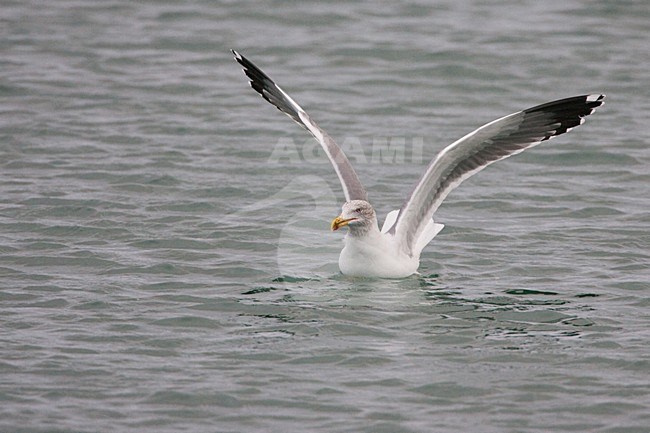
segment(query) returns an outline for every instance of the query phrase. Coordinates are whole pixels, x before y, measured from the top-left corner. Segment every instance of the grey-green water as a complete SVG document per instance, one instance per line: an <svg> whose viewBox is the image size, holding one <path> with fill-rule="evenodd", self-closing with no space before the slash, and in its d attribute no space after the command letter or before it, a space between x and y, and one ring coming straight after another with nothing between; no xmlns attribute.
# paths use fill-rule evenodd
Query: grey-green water
<svg viewBox="0 0 650 433"><path fill-rule="evenodd" d="M454 2L309 4L300 3L78 1L4 1L0 13L0 432L24 432L647 432L650 424L650 234L650 158L648 116L650 108L650 8L645 1ZM253 93L227 49L236 47L267 71L349 150L381 216L398 206L431 157L445 145L489 120L548 100L590 92L606 92L607 104L573 132L487 169L452 193L435 217L447 227L424 252L419 276L391 281L353 280L339 275L336 263L342 234L328 232L329 221L338 213L342 196L333 171L305 132Z"/></svg>

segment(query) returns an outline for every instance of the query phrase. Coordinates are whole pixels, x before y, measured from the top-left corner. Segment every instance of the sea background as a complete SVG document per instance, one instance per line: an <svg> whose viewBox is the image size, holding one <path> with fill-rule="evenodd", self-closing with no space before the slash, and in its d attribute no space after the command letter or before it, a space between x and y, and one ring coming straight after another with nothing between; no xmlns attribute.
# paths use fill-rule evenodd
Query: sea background
<svg viewBox="0 0 650 433"><path fill-rule="evenodd" d="M647 1L569 1L310 2L5 0L0 13L0 432L560 432L643 433L650 427L650 53L650 6ZM229 50L240 50L288 91L348 152L381 218L400 204L437 151L473 129L500 116L555 99L594 92L607 94L606 104L573 132L485 169L453 192L434 217L447 226L423 253L419 276L398 280L367 280L341 277L336 266L343 233L329 231L329 221L338 214L343 197L334 172L307 133L252 92Z"/></svg>

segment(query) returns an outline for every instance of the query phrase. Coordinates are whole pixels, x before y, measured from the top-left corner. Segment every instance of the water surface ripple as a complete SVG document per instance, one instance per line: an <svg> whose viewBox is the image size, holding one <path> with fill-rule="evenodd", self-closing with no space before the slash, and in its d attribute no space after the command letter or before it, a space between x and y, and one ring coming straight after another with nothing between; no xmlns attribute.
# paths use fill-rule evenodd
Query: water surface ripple
<svg viewBox="0 0 650 433"><path fill-rule="evenodd" d="M226 2L18 1L9 0L0 11L3 56L0 63L0 431L7 432L538 432L646 432L650 421L649 339L650 225L649 34L650 10L644 1L450 2L315 4L276 1L271 6ZM306 133L251 92L227 49L238 48L270 73L347 149L381 216L398 206L431 157L445 145L495 117L556 98L591 92L607 93L607 104L580 129L487 169L452 193L435 217L447 227L423 253L420 276L384 281L350 279L339 275L336 264L342 235L328 232L328 223L338 212L342 196L333 171ZM388 139L397 153L379 152Z"/></svg>

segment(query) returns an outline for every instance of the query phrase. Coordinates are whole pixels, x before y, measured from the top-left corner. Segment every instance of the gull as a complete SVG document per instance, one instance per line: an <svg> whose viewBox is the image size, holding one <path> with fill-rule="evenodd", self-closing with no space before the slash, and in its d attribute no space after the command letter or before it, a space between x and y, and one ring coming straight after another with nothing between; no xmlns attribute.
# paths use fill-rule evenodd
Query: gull
<svg viewBox="0 0 650 433"><path fill-rule="evenodd" d="M301 106L284 91L265 73L237 51L230 50L250 81L250 86L265 99L312 134L320 144L331 162L340 181L345 198L341 214L331 222L332 231L348 227L338 264L341 272L348 276L387 278L403 278L418 272L421 251L445 226L433 221L433 215L450 192L466 179L493 163L519 153L542 142L563 134L584 123L586 117L604 103L605 94L582 95L549 102L507 115L482 126L446 147L435 156L399 210L389 212L380 231L375 211L369 202L367 193L344 152L330 136L314 122Z"/></svg>

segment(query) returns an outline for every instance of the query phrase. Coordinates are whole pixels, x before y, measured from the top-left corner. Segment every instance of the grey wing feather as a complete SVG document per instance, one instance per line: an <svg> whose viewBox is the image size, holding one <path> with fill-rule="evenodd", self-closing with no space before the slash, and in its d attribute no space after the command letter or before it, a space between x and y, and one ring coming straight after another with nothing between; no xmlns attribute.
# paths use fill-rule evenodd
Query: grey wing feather
<svg viewBox="0 0 650 433"><path fill-rule="evenodd" d="M368 200L367 194L357 175L343 151L332 138L315 123L305 111L266 74L238 52L232 50L235 59L243 68L244 72L250 80L251 87L255 90L266 100L306 129L318 140L332 164L340 180L347 201L354 200Z"/></svg>
<svg viewBox="0 0 650 433"><path fill-rule="evenodd" d="M555 101L540 105L502 117L479 128L443 149L432 161L401 209L395 225L388 231L400 239L402 247L410 254L420 254L413 249L425 226L448 194L463 181L492 163L519 153L544 141L567 132L584 122L584 118L592 113L595 109L603 104L604 95L595 94L574 97Z"/></svg>

